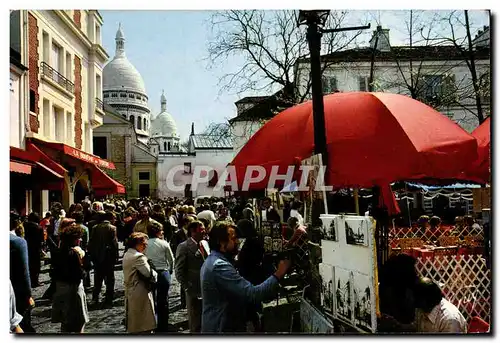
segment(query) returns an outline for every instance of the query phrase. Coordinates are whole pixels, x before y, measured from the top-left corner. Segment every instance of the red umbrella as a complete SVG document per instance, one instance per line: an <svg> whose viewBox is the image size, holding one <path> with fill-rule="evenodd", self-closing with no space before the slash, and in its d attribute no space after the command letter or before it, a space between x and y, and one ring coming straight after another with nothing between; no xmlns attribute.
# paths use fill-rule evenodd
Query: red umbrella
<svg viewBox="0 0 500 343"><path fill-rule="evenodd" d="M477 140L448 118L430 107L406 96L386 93L352 92L350 93L335 93L324 97L325 118L328 160L328 167L326 175L326 184L341 187L371 187L375 185L385 185L396 180L418 179L423 177L438 178L452 178L465 169L470 160L476 158ZM285 174L289 165L296 165L298 161L310 157L314 149L312 101L308 101L283 111L268 122L248 141L231 163L235 167L238 185L242 185L247 167L252 165L263 166L267 173L262 181L250 184L250 189L266 189L272 166L278 166L279 174Z"/></svg>
<svg viewBox="0 0 500 343"><path fill-rule="evenodd" d="M472 136L476 139L478 148L477 149L477 159L472 163L469 162L469 167L466 172L460 174L459 178L463 180L472 181L485 184L490 182L490 177L491 173L490 166L490 153L491 131L490 116L485 121L472 132Z"/></svg>

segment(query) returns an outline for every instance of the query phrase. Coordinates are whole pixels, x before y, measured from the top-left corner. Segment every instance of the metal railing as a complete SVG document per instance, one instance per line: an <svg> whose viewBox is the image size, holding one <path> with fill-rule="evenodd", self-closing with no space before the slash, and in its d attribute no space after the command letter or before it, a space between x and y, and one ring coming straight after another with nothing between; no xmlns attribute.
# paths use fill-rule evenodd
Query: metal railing
<svg viewBox="0 0 500 343"><path fill-rule="evenodd" d="M104 111L103 108L103 103L101 99L97 98L95 98L95 102L96 108L101 109L99 110Z"/></svg>
<svg viewBox="0 0 500 343"><path fill-rule="evenodd" d="M42 74L57 83L69 92L73 93L74 91L74 83L69 80L49 65L45 62L41 63L42 70Z"/></svg>

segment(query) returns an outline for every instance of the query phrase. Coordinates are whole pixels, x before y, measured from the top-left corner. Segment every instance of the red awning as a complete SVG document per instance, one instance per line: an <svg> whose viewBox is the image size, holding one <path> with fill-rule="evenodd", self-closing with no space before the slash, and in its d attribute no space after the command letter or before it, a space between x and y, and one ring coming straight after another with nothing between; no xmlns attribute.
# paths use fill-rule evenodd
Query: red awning
<svg viewBox="0 0 500 343"><path fill-rule="evenodd" d="M100 169L97 167L93 167L91 175L92 185L93 190L94 188L94 193L96 197L99 197L111 194L125 194L125 187L121 184L113 179Z"/></svg>
<svg viewBox="0 0 500 343"><path fill-rule="evenodd" d="M36 164L44 170L48 172L54 176L60 179L64 179L64 176L59 174L53 170L43 164L39 162L36 162Z"/></svg>
<svg viewBox="0 0 500 343"><path fill-rule="evenodd" d="M64 175L67 171L66 169L47 155L36 146L31 143L27 143L27 149L25 152L25 158L31 158L31 161L36 162L40 162L42 163L57 174ZM13 149L11 146L11 157L12 155Z"/></svg>
<svg viewBox="0 0 500 343"><path fill-rule="evenodd" d="M106 160L92 154L87 153L79 149L77 149L62 143L47 142L36 138L32 138L33 142L39 143L50 148L60 151L72 157L95 165L99 167L115 170L115 165L111 162Z"/></svg>
<svg viewBox="0 0 500 343"><path fill-rule="evenodd" d="M13 161L11 159L10 164L10 171L13 172L25 174L31 174L32 170L32 166L29 164L22 163Z"/></svg>

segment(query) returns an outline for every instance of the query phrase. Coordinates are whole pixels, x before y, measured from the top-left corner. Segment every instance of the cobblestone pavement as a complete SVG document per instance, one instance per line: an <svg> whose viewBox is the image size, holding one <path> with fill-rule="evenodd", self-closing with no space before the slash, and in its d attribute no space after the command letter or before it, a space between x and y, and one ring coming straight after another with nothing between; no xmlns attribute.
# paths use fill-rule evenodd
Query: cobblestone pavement
<svg viewBox="0 0 500 343"><path fill-rule="evenodd" d="M84 331L87 333L97 333L104 334L115 333L120 334L125 333L124 318L124 296L123 275L121 261L121 257L123 254L123 247L120 243L120 261L115 267L115 296L112 307L105 308L101 305L97 308L91 306L90 301L92 300L91 291L87 292L87 301L90 320L86 325ZM50 284L49 271L49 264L42 267L40 278L41 286L33 289L33 296L36 306L32 313L32 325L38 333L56 333L60 332L60 323L51 323L51 300L41 299ZM186 309L180 309L180 286L174 276L171 284L169 302L170 304L169 331L181 333L188 333L187 314ZM103 283L101 298L101 303L104 298L105 285ZM91 285L93 285L93 272L91 272Z"/></svg>

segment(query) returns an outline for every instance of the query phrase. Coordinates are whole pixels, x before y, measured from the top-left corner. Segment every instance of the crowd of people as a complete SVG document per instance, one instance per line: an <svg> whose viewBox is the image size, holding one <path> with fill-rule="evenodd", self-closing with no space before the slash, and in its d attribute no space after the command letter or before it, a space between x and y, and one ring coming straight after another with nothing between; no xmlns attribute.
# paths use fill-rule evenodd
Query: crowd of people
<svg viewBox="0 0 500 343"><path fill-rule="evenodd" d="M119 262L119 241L126 246L122 257L125 297L124 322L128 333L165 333L169 331L169 292L173 276L181 285L181 307L187 308L189 333L246 332L262 332L262 302L277 296L280 281L290 268L290 261L282 259L272 271L263 267L264 248L256 230L258 220L282 221L281 217L269 198L262 199L257 213L252 202L207 198L195 204L191 200L171 199L160 200L140 199L93 202L86 200L70 206L67 212L58 202L41 219L37 213L31 213L25 219L12 210L10 216L10 270L11 292L10 323L12 332L36 332L31 324L31 311L35 304L31 294L32 288L40 286L39 277L42 260L50 256L50 285L43 297L52 301L51 321L61 324L61 333L83 333L90 316L87 306L87 294L91 294L90 306L112 306L115 298L115 267ZM379 278L380 286L381 332L466 332L465 319L457 308L445 299L437 284L428 279L418 278L414 265L416 260L406 255L394 256L381 268ZM294 200L283 213L283 220L288 222L290 230L282 233L286 246L304 242L308 234L302 215L302 203ZM440 223L438 217L420 219L421 234L432 240ZM466 219L464 224L477 231L477 225ZM103 282L105 284L104 301L100 299ZM91 269L95 278L89 278Z"/></svg>
<svg viewBox="0 0 500 343"><path fill-rule="evenodd" d="M228 199L204 198L194 204L192 200L173 199L155 200L146 199L118 200L91 203L88 199L70 206L66 211L60 203L54 203L42 219L34 211L24 218L13 210L10 215L10 234L11 256L10 277L15 301L11 324L12 331L36 332L31 325L31 310L34 306L31 289L38 286L42 261L50 261L50 285L42 297L52 301L51 320L61 324L61 333L82 333L89 318L86 295L90 293L89 306L112 306L115 298L115 267L119 262L119 241L125 245L122 261L125 295L125 326L129 333L168 332L169 303L168 296L173 276L181 285L181 306L187 308L190 333L260 331L259 313L262 309L261 302L276 295L279 281L284 276L290 265L288 261L281 261L274 272L262 268L263 243L257 239L256 222L258 215L265 216L264 220L281 220L280 215L271 205L271 198L264 198L261 203L261 210L257 215L251 202ZM290 221L293 230L288 236L291 244L306 232L301 214L297 211ZM100 299L103 282L105 284L104 301Z"/></svg>

